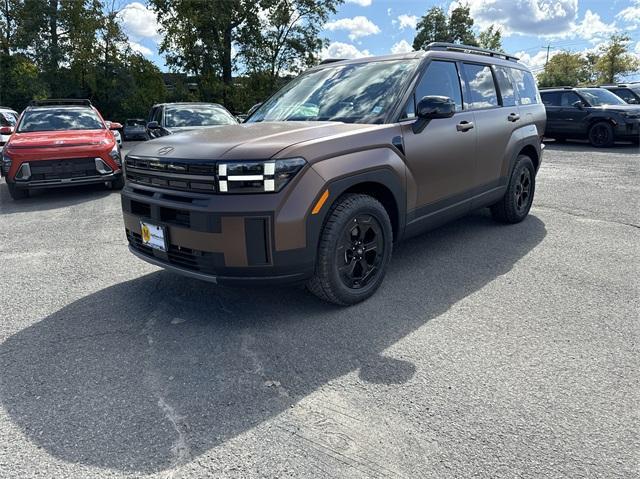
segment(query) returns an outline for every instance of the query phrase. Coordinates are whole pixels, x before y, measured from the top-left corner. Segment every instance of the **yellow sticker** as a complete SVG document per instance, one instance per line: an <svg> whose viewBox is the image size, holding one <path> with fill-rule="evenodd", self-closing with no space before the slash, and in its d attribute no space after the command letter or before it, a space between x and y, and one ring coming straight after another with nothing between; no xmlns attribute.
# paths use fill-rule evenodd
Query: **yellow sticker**
<svg viewBox="0 0 640 479"><path fill-rule="evenodd" d="M146 243L147 243L150 241L151 237L150 231L148 227L148 226L143 224L141 229L141 233L143 241Z"/></svg>

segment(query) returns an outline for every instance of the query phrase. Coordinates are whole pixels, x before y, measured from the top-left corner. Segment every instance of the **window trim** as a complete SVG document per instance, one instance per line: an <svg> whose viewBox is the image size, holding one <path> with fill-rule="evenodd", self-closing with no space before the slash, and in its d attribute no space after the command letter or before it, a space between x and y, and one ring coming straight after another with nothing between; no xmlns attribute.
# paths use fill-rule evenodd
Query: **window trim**
<svg viewBox="0 0 640 479"><path fill-rule="evenodd" d="M465 111L465 89L463 89L460 65L460 61L451 58L435 56L437 57L427 57L423 65L419 65L417 69L417 73L415 77L409 84L403 99L399 104L399 109L392 117L390 123L396 123L405 124L409 122L415 122L418 117L410 118L401 118L402 115L409 100L413 99L414 112L417 106L416 103L416 91L426 72L431 63L436 61L453 63L456 69L461 96L462 104L462 110L454 112L454 115Z"/></svg>
<svg viewBox="0 0 640 479"><path fill-rule="evenodd" d="M480 108L473 108L473 102L470 103L470 108L466 109L468 111L482 111L495 109L502 108L501 99L495 76L493 69L493 64L480 62L468 61L465 60L460 62L463 67L465 64L481 66L482 67L488 67L491 72L498 105ZM462 73L465 77L465 86L467 87L468 91L469 98L472 99L473 97L471 93L470 82L466 74L465 68L461 68ZM464 101L463 104L464 107Z"/></svg>

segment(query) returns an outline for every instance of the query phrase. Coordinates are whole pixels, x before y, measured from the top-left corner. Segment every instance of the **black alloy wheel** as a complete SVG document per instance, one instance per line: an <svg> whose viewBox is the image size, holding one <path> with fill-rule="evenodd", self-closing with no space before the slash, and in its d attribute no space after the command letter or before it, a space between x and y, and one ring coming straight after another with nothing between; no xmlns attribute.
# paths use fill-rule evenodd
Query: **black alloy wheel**
<svg viewBox="0 0 640 479"><path fill-rule="evenodd" d="M385 245L381 225L372 215L361 214L354 217L344 228L339 245L336 249L336 256L337 268L344 285L352 289L360 289L367 286L376 276L383 258Z"/></svg>
<svg viewBox="0 0 640 479"><path fill-rule="evenodd" d="M600 148L605 147L611 146L614 140L613 130L612 126L608 123L604 122L598 122L592 126L589 130L589 140L592 146Z"/></svg>

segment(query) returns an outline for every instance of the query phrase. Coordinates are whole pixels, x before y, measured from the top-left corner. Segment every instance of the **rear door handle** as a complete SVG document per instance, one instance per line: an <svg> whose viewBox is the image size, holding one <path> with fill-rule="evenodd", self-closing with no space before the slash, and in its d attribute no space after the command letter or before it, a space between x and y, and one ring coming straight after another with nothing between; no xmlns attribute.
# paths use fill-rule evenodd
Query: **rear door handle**
<svg viewBox="0 0 640 479"><path fill-rule="evenodd" d="M515 113L512 113L508 115L508 121L515 122L519 120L520 119L520 115Z"/></svg>
<svg viewBox="0 0 640 479"><path fill-rule="evenodd" d="M465 132L470 130L474 128L474 122L462 121L456 125L457 131Z"/></svg>

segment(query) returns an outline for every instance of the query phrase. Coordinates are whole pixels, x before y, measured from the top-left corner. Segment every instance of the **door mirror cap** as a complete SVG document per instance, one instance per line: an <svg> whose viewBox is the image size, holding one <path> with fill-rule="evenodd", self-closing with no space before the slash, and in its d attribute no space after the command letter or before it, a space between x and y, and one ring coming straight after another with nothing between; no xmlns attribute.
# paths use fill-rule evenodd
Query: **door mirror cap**
<svg viewBox="0 0 640 479"><path fill-rule="evenodd" d="M4 127L0 127L0 134L5 135L9 135L13 134L14 130L14 127L12 126L2 126Z"/></svg>
<svg viewBox="0 0 640 479"><path fill-rule="evenodd" d="M579 100L573 103L572 102L572 106L579 109L583 109L585 106L585 104L581 101Z"/></svg>
<svg viewBox="0 0 640 479"><path fill-rule="evenodd" d="M160 129L159 123L156 121L152 121L147 123L147 128L151 130L155 130Z"/></svg>
<svg viewBox="0 0 640 479"><path fill-rule="evenodd" d="M418 102L416 115L419 119L428 120L443 118L450 118L455 114L456 106L453 100L444 96L425 96Z"/></svg>

